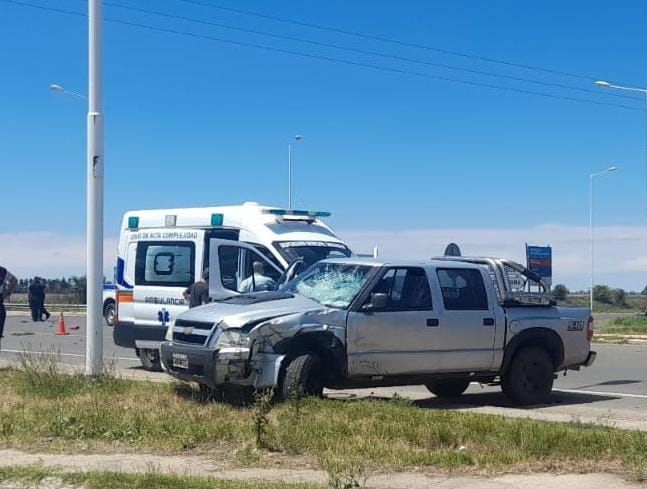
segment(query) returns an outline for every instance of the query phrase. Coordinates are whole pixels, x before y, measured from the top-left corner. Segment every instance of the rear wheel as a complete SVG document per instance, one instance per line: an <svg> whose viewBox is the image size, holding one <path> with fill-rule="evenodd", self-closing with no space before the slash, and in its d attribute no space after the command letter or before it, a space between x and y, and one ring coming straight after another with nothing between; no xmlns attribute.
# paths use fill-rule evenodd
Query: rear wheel
<svg viewBox="0 0 647 489"><path fill-rule="evenodd" d="M512 402L521 405L543 404L549 401L554 379L554 367L551 357L545 349L538 347L526 347L519 350L515 355L508 369L502 377L501 387L504 393Z"/></svg>
<svg viewBox="0 0 647 489"><path fill-rule="evenodd" d="M324 381L321 358L315 354L308 353L302 354L291 359L285 368L284 373L280 387L280 396L284 401L294 396L323 396Z"/></svg>
<svg viewBox="0 0 647 489"><path fill-rule="evenodd" d="M162 369L159 350L155 349L138 349L137 353L140 359L141 364L146 370L153 371L162 371Z"/></svg>
<svg viewBox="0 0 647 489"><path fill-rule="evenodd" d="M104 317L105 321L108 326L114 326L116 315L116 304L110 300L104 307Z"/></svg>
<svg viewBox="0 0 647 489"><path fill-rule="evenodd" d="M444 379L442 380L438 380L425 384L428 390L439 398L448 398L457 397L464 393L468 387L470 382L469 379Z"/></svg>

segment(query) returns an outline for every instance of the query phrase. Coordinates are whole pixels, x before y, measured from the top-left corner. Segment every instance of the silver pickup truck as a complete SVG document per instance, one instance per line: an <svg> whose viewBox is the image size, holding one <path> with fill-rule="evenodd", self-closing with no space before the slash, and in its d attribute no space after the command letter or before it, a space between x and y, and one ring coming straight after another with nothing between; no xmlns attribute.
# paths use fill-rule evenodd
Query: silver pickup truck
<svg viewBox="0 0 647 489"><path fill-rule="evenodd" d="M523 405L543 403L549 398L556 372L591 365L597 355L589 349L594 326L588 309L555 307L540 279L515 262L484 258L445 258L421 262L407 261L392 262L350 258L320 261L278 291L238 296L187 311L176 319L171 340L161 345L162 360L168 372L176 378L196 382L209 389L229 388L274 389L278 398L287 398L295 392L321 396L324 387L333 389L422 384L438 397L460 396L472 382L501 385L503 392L515 403Z"/></svg>

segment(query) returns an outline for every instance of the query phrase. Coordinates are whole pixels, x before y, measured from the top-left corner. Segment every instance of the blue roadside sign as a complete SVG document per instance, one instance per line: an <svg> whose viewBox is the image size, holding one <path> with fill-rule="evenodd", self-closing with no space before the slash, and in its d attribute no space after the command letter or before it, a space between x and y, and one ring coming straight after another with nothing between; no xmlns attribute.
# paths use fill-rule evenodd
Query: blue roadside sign
<svg viewBox="0 0 647 489"><path fill-rule="evenodd" d="M534 272L538 275L550 286L552 281L552 247L548 246L538 246L526 245L527 267L530 270Z"/></svg>

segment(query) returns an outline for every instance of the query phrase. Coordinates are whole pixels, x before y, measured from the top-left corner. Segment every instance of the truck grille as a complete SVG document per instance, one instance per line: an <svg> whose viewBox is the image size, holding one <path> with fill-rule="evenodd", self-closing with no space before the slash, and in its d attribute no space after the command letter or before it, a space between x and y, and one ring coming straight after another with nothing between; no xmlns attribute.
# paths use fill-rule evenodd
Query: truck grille
<svg viewBox="0 0 647 489"><path fill-rule="evenodd" d="M187 321L178 319L175 323L173 331L173 341L197 345L204 345L210 335L210 331L214 328L214 323Z"/></svg>

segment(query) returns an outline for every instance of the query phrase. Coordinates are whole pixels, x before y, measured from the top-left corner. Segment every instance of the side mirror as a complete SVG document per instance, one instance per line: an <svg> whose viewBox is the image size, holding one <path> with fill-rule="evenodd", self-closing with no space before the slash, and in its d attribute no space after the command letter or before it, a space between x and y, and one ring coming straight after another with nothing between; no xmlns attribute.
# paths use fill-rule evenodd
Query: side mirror
<svg viewBox="0 0 647 489"><path fill-rule="evenodd" d="M387 294L381 293L372 293L370 302L365 309L371 311L384 309L387 307L389 298Z"/></svg>

